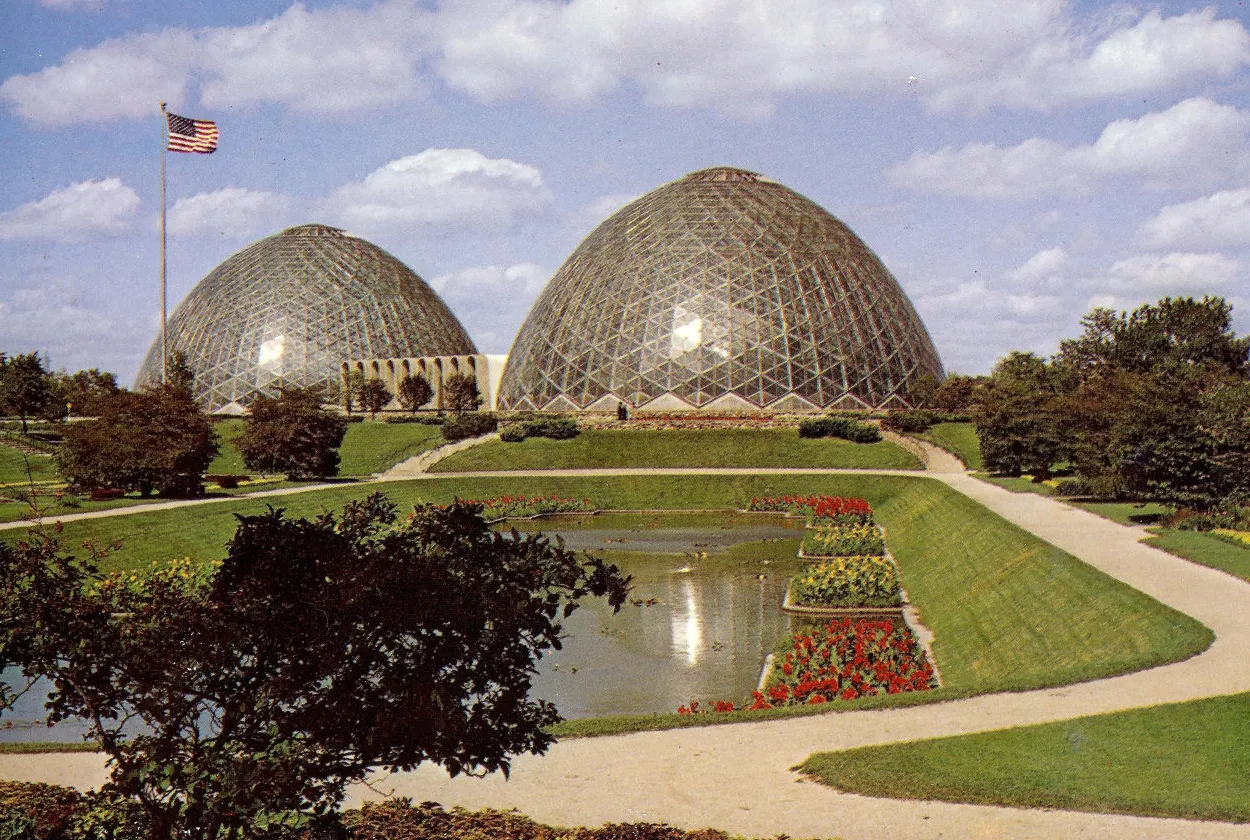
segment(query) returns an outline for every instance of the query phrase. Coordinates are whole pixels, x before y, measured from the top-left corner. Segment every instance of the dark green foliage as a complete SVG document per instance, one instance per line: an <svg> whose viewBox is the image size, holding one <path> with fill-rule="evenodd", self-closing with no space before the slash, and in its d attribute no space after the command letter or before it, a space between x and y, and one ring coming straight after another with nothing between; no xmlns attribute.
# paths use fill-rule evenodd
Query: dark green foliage
<svg viewBox="0 0 1250 840"><path fill-rule="evenodd" d="M799 424L799 437L810 438L834 437L858 443L872 443L881 440L880 430L875 425L858 421L852 418L835 416L826 416L804 420Z"/></svg>
<svg viewBox="0 0 1250 840"><path fill-rule="evenodd" d="M215 433L209 421L186 389L159 388L140 393L120 391L101 402L99 418L89 421L67 424L64 429L64 443L58 455L58 469L74 487L86 490L113 488L147 495L154 491L166 495L198 495L201 491L201 477L218 450Z"/></svg>
<svg viewBox="0 0 1250 840"><path fill-rule="evenodd" d="M487 434L496 430L498 423L494 414L470 412L455 417L449 418L443 423L442 430L443 437L449 441L457 441Z"/></svg>
<svg viewBox="0 0 1250 840"><path fill-rule="evenodd" d="M371 414L375 414L382 410L392 399L392 395L382 380L375 378L369 378L361 386L358 393L359 400L362 408Z"/></svg>
<svg viewBox="0 0 1250 840"><path fill-rule="evenodd" d="M242 517L220 568L152 573L135 586L128 578L101 578L93 563L66 554L49 538L0 546L0 667L20 666L25 677L51 679L60 689L49 698L48 720L83 718L113 763L106 794L142 810L151 839L275 836L274 831L336 823L345 788L376 767L409 769L429 760L456 774L507 770L512 754L543 752L552 740L546 729L559 718L552 704L527 697L538 658L559 645L563 621L585 597L604 597L618 609L628 594L628 581L611 565L564 550L540 535L499 534L485 524L478 505L418 506L401 526L390 500L376 494L313 520L287 519L280 510ZM120 737L120 718L133 709L137 718L128 737Z"/></svg>
<svg viewBox="0 0 1250 840"><path fill-rule="evenodd" d="M345 411L350 415L366 382L365 374L360 370L350 370L340 388L340 393Z"/></svg>
<svg viewBox="0 0 1250 840"><path fill-rule="evenodd" d="M93 368L88 370L81 370L73 374L60 373L54 374L54 385L57 395L57 409L64 408L67 404L69 415L79 417L86 416L91 417L98 416L109 398L115 395L119 390L114 374Z"/></svg>
<svg viewBox="0 0 1250 840"><path fill-rule="evenodd" d="M991 472L1012 476L1031 473L1039 480L1049 477L1051 467L1065 451L1058 427L1060 412L1056 398L1058 394L1054 375L1044 360L1031 353L1012 352L996 365L991 376L977 388L974 418L979 439L983 464Z"/></svg>
<svg viewBox="0 0 1250 840"><path fill-rule="evenodd" d="M474 412L478 410L483 401L479 391L476 379L472 374L454 373L449 376L443 381L442 394L443 408L456 414L467 412Z"/></svg>
<svg viewBox="0 0 1250 840"><path fill-rule="evenodd" d="M283 473L293 480L336 475L339 462L338 448L341 444L346 430L346 418L321 408L319 391L315 389L284 389L276 399L262 396L252 402L244 433L236 441L246 467L262 472Z"/></svg>
<svg viewBox="0 0 1250 840"><path fill-rule="evenodd" d="M527 436L527 431L525 423L511 423L504 426L500 429L500 440L507 443L516 443L525 440Z"/></svg>
<svg viewBox="0 0 1250 840"><path fill-rule="evenodd" d="M935 412L924 409L915 409L904 411L892 411L881 423L881 428L892 431L912 434L925 431L940 420L939 416Z"/></svg>
<svg viewBox="0 0 1250 840"><path fill-rule="evenodd" d="M433 414L428 414L424 415L393 415L383 418L383 422L390 424L408 424L441 425L446 421L444 416Z"/></svg>
<svg viewBox="0 0 1250 840"><path fill-rule="evenodd" d="M505 442L519 442L529 437L543 437L555 440L567 440L576 437L580 432L575 418L561 416L551 417L538 417L516 423L511 423L503 427L500 434L500 439Z"/></svg>
<svg viewBox="0 0 1250 840"><path fill-rule="evenodd" d="M419 373L402 377L398 383L396 397L403 408L415 414L417 410L428 403L432 398L434 394L433 388L425 377Z"/></svg>
<svg viewBox="0 0 1250 840"><path fill-rule="evenodd" d="M55 406L57 399L52 378L45 368L37 353L28 353L8 358L0 353L0 412L18 415L21 421L23 434L28 433L28 420L44 413Z"/></svg>
<svg viewBox="0 0 1250 840"><path fill-rule="evenodd" d="M953 374L947 376L930 396L922 407L934 411L950 414L960 414L970 412L974 403L974 392L977 385L984 381L985 377Z"/></svg>

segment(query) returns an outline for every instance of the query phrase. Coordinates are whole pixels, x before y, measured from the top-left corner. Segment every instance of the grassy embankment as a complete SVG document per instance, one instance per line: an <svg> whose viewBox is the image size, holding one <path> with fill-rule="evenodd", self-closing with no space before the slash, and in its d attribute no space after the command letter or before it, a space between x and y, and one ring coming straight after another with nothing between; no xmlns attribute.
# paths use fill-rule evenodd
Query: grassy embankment
<svg viewBox="0 0 1250 840"><path fill-rule="evenodd" d="M926 431L915 436L927 441L946 450L960 459L970 471L978 471L982 469L979 441L973 423L963 422L937 423Z"/></svg>
<svg viewBox="0 0 1250 840"><path fill-rule="evenodd" d="M443 444L440 427L422 424L394 424L367 421L348 425L340 453L339 475L345 477L362 477L381 472L413 456ZM219 437L220 451L208 469L209 474L244 474L248 472L234 441L244 431L244 421L233 419L219 422L214 425Z"/></svg>
<svg viewBox="0 0 1250 840"><path fill-rule="evenodd" d="M887 441L870 444L858 444L832 438L808 439L798 437L797 430L724 430L583 430L577 437L563 442L533 437L518 443L490 442L453 455L436 464L432 472L632 467L800 467L922 469L922 464L914 455Z"/></svg>
<svg viewBox="0 0 1250 840"><path fill-rule="evenodd" d="M1121 673L1191 656L1208 646L1211 634L1203 626L1039 540L937 482L919 478L844 475L832 476L747 475L686 477L467 479L428 480L390 484L382 488L354 485L273 499L293 516L312 516L381 488L402 508L418 501L445 503L456 497L483 498L504 494L557 495L591 499L604 509L744 507L755 494L822 493L863 496L873 504L889 535L889 546L900 564L903 584L936 637L935 651L946 685L932 692L868 699L854 707L922 703L981 693L1058 685ZM260 500L241 501L66 524L62 540L69 546L91 538L102 543L120 538L124 547L109 559L110 568L127 568L170 557L220 557L235 527L234 513L258 513L266 507ZM588 734L756 719L760 713L700 716L655 715L581 721L561 727L562 734ZM809 714L812 706L773 714Z"/></svg>
<svg viewBox="0 0 1250 840"><path fill-rule="evenodd" d="M986 733L819 754L808 759L800 768L814 779L839 789L872 796L1218 820L1250 821L1250 694L1241 694Z"/></svg>

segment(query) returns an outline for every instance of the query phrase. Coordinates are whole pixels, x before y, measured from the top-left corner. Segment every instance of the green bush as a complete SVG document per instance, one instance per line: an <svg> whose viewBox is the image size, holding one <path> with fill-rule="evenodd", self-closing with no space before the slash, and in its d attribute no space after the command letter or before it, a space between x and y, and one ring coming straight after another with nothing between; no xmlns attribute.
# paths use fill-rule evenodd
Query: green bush
<svg viewBox="0 0 1250 840"><path fill-rule="evenodd" d="M479 436L495 431L498 425L497 420L493 414L487 413L467 412L456 417L447 419L442 425L442 436L449 441L456 441Z"/></svg>
<svg viewBox="0 0 1250 840"><path fill-rule="evenodd" d="M872 443L881 440L880 430L874 425L847 417L825 416L804 420L799 424L799 437L810 438L834 437L858 443Z"/></svg>
<svg viewBox="0 0 1250 840"><path fill-rule="evenodd" d="M500 440L504 442L515 443L523 441L527 436L527 429L525 424L517 423L511 423L504 426L500 429Z"/></svg>
<svg viewBox="0 0 1250 840"><path fill-rule="evenodd" d="M1122 483L1116 476L1110 475L1075 478L1066 478L1059 481L1056 487L1056 493L1061 496L1070 497L1084 497L1102 500L1113 500L1119 498L1122 492Z"/></svg>
<svg viewBox="0 0 1250 840"><path fill-rule="evenodd" d="M939 416L935 412L922 409L915 410L893 411L881 422L881 428L896 432L913 434L925 431L940 420Z"/></svg>
<svg viewBox="0 0 1250 840"><path fill-rule="evenodd" d="M437 414L416 415L410 414L403 415L388 415L383 418L383 422L390 424L411 424L436 425L443 425L445 418Z"/></svg>
<svg viewBox="0 0 1250 840"><path fill-rule="evenodd" d="M524 425L527 435L533 437L544 437L555 440L562 440L574 438L579 434L579 429L575 419L567 417L556 417L552 418L541 418L529 421Z"/></svg>

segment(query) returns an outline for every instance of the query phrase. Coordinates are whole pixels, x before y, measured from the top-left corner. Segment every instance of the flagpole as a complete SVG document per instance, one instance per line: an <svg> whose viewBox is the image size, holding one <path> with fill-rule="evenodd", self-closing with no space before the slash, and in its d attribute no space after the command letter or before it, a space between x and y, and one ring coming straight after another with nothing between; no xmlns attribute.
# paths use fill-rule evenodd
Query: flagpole
<svg viewBox="0 0 1250 840"><path fill-rule="evenodd" d="M160 260L161 270L160 293L161 317L161 385L167 384L168 353L167 344L167 312L166 279L167 268L166 251L166 163L168 143L168 120L165 102L161 102L162 121L161 176L161 210L160 215L161 243Z"/></svg>

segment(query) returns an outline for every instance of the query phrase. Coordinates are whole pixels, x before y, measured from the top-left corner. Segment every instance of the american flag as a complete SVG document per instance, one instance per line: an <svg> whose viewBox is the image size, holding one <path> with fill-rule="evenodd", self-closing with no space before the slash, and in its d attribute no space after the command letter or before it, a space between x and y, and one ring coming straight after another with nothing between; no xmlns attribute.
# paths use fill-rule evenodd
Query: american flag
<svg viewBox="0 0 1250 840"><path fill-rule="evenodd" d="M212 154L217 148L218 130L215 121L195 120L176 115L172 113L167 113L168 123L168 150L177 152Z"/></svg>

